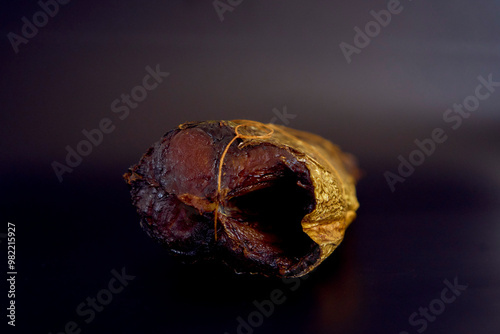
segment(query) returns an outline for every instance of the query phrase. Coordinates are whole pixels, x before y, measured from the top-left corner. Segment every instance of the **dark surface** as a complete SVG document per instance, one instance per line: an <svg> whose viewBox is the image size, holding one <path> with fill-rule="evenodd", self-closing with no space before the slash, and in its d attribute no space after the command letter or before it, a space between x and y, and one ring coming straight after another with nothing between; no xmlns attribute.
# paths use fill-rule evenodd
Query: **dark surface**
<svg viewBox="0 0 500 334"><path fill-rule="evenodd" d="M314 4L298 1L242 2L220 22L211 1L127 2L110 1L93 5L75 0L60 8L59 13L15 54L6 36L8 32L20 33L23 16L31 17L39 8L36 2L18 1L4 5L1 15L1 102L1 232L5 232L8 220L17 225L17 326L7 330L22 333L60 333L69 321L75 321L83 333L237 333L238 319L258 310L252 301L269 300L272 290L279 289L286 298L253 332L260 333L417 333L422 325L412 326L407 318L440 297L446 280L468 285L466 290L425 328L425 333L498 333L500 308L500 90L493 94L454 131L442 118L447 109L474 93L480 75L500 82L499 7L498 2L447 1L403 1L404 8L348 65L338 45L343 41L352 44L355 28L373 19L368 12L386 8L386 1L318 2ZM292 292L297 283L233 275L225 267L181 266L143 232L121 175L166 131L190 120L247 118L269 123L285 105L288 113L296 116L285 125L319 134L357 156L365 175L357 187L361 207L340 248ZM385 171L397 172L399 154L407 158L416 147L413 140L428 138L435 127L443 128L448 138L392 193L383 175ZM94 129L105 116L117 127L70 173L65 174L60 184L50 164L54 161L64 162L66 144L74 148L84 137L80 131ZM156 67L171 74L122 120L111 109L111 102L142 82L147 66ZM75 311L78 305L108 286L114 269L122 270L136 277L89 323ZM1 291L4 311L7 303L6 293ZM2 237L1 250L5 255L6 243Z"/></svg>

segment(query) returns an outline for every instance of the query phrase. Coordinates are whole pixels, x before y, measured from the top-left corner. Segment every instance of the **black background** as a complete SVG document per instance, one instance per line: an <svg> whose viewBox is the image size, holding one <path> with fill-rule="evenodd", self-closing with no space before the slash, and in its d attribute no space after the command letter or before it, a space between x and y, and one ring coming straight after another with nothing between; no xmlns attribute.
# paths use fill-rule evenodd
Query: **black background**
<svg viewBox="0 0 500 334"><path fill-rule="evenodd" d="M495 91L454 131L442 118L447 109L474 93L480 75L500 82L500 4L495 1L401 1L403 10L347 64L339 45L342 41L353 45L354 26L362 27L374 18L369 13L387 8L387 1L243 1L220 20L211 1L73 1L59 8L59 12L15 53L6 35L10 32L21 34L23 15L30 19L41 7L34 1L4 1L1 12L1 210L2 232L6 233L8 221L15 223L17 244L16 328L5 325L13 333L60 333L69 321L75 321L82 333L237 333L238 317L246 318L257 309L252 302L267 300L274 289L282 290L286 300L253 331L259 333L415 333L423 327L410 325L408 318L440 297L447 279L469 287L424 329L426 333L497 333L500 329L500 171L500 91ZM141 231L122 173L168 130L187 120L247 118L269 123L284 106L293 119L275 119L276 123L320 134L357 156L365 174L357 189L361 207L340 248L297 288L281 281L233 275L226 268L180 265ZM429 138L434 128L443 128L448 138L392 193L383 175L387 170L397 174L399 154L407 158L415 148L414 140ZM116 128L59 183L51 165L55 161L64 163L67 145L74 148L83 138L82 129L95 129L103 118L111 119ZM124 121L111 111L110 103L142 82L147 65L170 73ZM108 286L113 270L123 269L135 278L89 323L75 312L78 305ZM1 293L3 311L7 307L7 285ZM6 267L6 239L2 237L1 247Z"/></svg>

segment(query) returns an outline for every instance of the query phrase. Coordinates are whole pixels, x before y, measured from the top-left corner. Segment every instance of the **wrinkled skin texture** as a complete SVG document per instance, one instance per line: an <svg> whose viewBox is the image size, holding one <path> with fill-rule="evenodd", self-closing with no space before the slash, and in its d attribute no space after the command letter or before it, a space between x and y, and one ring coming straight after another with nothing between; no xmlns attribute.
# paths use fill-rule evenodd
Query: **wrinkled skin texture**
<svg viewBox="0 0 500 334"><path fill-rule="evenodd" d="M277 143L281 138L278 132L288 129L269 124L258 127L247 126L248 135L259 136L274 126L277 131L268 139L237 138L228 148L221 165L224 150L237 134L234 129L244 121L210 121L184 124L169 132L148 150L137 165L133 166L124 176L131 189L132 200L141 218L141 225L148 234L186 262L213 259L223 261L239 273L249 273L281 277L301 276L311 270L333 251L331 239L324 241L314 233L332 228L313 224L306 218L315 216L319 189L312 177L310 163L301 151L290 146ZM352 205L344 201L340 209L346 227L354 217L349 217L357 206L357 201ZM356 169L342 162L346 167L342 174L336 172L338 179ZM282 141L294 140L307 133L297 132L295 136L283 137ZM333 181L338 192L342 180ZM335 233L340 231L343 237L343 231L336 225ZM218 185L219 168L221 168L221 179ZM316 136L312 140L325 140ZM217 226L214 218L217 209ZM319 201L320 206L324 208L323 201Z"/></svg>

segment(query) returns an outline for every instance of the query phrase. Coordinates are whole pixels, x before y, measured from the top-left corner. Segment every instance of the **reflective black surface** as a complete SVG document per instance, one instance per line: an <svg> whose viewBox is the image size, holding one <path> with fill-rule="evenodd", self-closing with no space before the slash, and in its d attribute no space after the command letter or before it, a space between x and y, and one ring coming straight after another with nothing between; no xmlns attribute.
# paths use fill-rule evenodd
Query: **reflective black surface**
<svg viewBox="0 0 500 334"><path fill-rule="evenodd" d="M4 325L11 332L60 333L67 325L70 333L248 333L497 333L500 328L500 131L500 87L480 88L480 94L490 93L468 117L450 120L447 110L475 95L482 78L500 81L498 35L499 5L495 2L446 1L438 3L422 1L400 2L404 9L347 63L339 43L354 43L355 28L374 20L369 11L387 9L387 1L321 2L313 4L297 1L243 2L224 14L222 23L211 1L134 2L70 3L59 8L59 12L15 53L7 36L10 31L20 35L23 15L30 19L40 8L37 3L20 1L6 6L2 14L2 67L1 200L2 234L9 221L16 224L16 328ZM281 124L322 135L357 156L364 174L357 189L361 207L343 242L333 255L306 279L286 281L234 275L225 266L180 265L142 232L122 175L163 133L183 122L193 120L246 118ZM54 160L65 165L66 146L76 150L86 131L98 128L103 119L109 119L113 128L60 182L53 168ZM434 129L441 128L447 139L436 146L392 192L383 173L398 173L399 157L418 159L416 140L430 139ZM122 94L140 94L144 77L157 68L170 75L160 78L142 101L125 112ZM93 312L88 299L99 296L106 305ZM2 254L6 254L6 239L1 237ZM128 279L116 280L123 269ZM2 291L3 310L9 302Z"/></svg>

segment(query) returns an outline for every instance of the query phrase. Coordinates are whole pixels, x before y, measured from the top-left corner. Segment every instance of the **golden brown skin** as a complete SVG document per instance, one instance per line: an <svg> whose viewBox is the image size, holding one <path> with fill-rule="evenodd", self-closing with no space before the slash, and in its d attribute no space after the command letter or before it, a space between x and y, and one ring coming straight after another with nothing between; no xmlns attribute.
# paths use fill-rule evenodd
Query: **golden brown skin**
<svg viewBox="0 0 500 334"><path fill-rule="evenodd" d="M358 173L352 158L321 137L281 126L242 120L186 123L171 131L146 152L139 163L131 168L124 176L131 189L133 201L141 217L141 224L148 234L163 244L173 253L188 261L215 259L223 261L237 272L283 277L303 276L322 262L341 243L346 228L355 217L355 211L358 207L354 184Z"/></svg>

